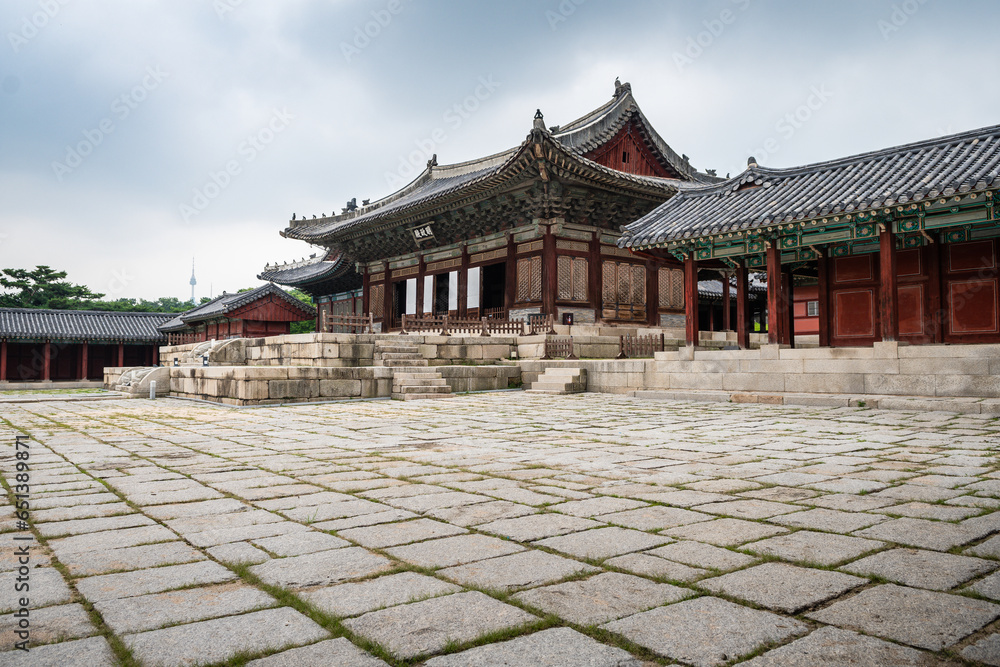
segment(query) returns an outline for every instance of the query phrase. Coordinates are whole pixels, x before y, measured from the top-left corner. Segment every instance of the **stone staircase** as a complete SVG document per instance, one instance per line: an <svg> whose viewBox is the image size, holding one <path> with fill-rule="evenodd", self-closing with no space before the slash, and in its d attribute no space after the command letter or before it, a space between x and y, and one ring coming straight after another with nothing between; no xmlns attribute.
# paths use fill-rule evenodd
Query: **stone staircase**
<svg viewBox="0 0 1000 667"><path fill-rule="evenodd" d="M421 356L416 345L401 341L389 341L380 339L375 342L374 365L393 368L391 398L397 400L410 400L440 398L449 398L453 396L450 387L439 372L428 368L428 361Z"/></svg>
<svg viewBox="0 0 1000 667"><path fill-rule="evenodd" d="M551 394L568 394L585 392L587 388L587 372L584 368L566 367L548 367L526 391L530 393Z"/></svg>

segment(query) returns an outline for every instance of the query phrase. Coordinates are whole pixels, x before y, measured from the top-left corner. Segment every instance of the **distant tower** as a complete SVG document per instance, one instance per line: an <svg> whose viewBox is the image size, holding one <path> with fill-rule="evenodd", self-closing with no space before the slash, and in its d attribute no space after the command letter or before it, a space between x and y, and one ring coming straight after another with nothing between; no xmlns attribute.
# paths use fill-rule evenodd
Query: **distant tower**
<svg viewBox="0 0 1000 667"><path fill-rule="evenodd" d="M194 263L194 256L192 259L192 274L189 283L191 286L191 303L194 304L195 302L195 288L197 281L195 276Z"/></svg>

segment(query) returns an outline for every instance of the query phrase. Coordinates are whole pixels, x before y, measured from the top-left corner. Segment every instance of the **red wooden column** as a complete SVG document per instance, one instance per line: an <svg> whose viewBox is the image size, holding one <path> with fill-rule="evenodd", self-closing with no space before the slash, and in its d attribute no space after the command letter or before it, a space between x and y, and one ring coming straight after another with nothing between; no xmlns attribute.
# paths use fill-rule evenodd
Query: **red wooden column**
<svg viewBox="0 0 1000 667"><path fill-rule="evenodd" d="M370 274L366 267L363 271L362 300L362 314L367 314L371 312L370 283Z"/></svg>
<svg viewBox="0 0 1000 667"><path fill-rule="evenodd" d="M542 273L542 314L557 316L556 302L557 284L557 270L555 238L550 225L543 236Z"/></svg>
<svg viewBox="0 0 1000 667"><path fill-rule="evenodd" d="M830 343L830 336L832 324L830 320L829 305L829 260L824 248L823 254L819 255L817 261L818 285L819 347L829 347Z"/></svg>
<svg viewBox="0 0 1000 667"><path fill-rule="evenodd" d="M594 307L595 322L598 323L602 321L603 300L602 269L600 245L600 233L595 231L589 245L588 268L588 289L590 302Z"/></svg>
<svg viewBox="0 0 1000 667"><path fill-rule="evenodd" d="M736 324L737 336L737 344L742 349L749 349L749 326L750 324L748 316L749 306L749 290L748 273L745 260L742 260L736 274L737 278L737 320Z"/></svg>
<svg viewBox="0 0 1000 667"><path fill-rule="evenodd" d="M505 283L504 300L505 308L509 317L515 303L517 295L517 265L516 244L514 240L513 234L508 232L507 237L507 252L505 272Z"/></svg>
<svg viewBox="0 0 1000 667"><path fill-rule="evenodd" d="M782 275L780 259L780 251L775 240L768 247L766 251L767 271L767 302L768 342L772 344L780 344L784 338L784 327L787 317L787 305L782 298Z"/></svg>
<svg viewBox="0 0 1000 667"><path fill-rule="evenodd" d="M786 316L782 343L790 346L794 346L794 279L790 266L782 271L782 283L783 293L782 298L783 302L786 306Z"/></svg>
<svg viewBox="0 0 1000 667"><path fill-rule="evenodd" d="M468 305L468 274L469 258L467 246L463 245L461 249L461 264L458 274L458 291L457 316L460 318L466 318Z"/></svg>
<svg viewBox="0 0 1000 667"><path fill-rule="evenodd" d="M159 353L159 345L154 344L152 352L152 364L150 365L156 366L160 366Z"/></svg>
<svg viewBox="0 0 1000 667"><path fill-rule="evenodd" d="M88 380L89 362L88 358L89 352L89 341L83 341L81 345L80 360L80 380Z"/></svg>
<svg viewBox="0 0 1000 667"><path fill-rule="evenodd" d="M419 316L423 314L423 310L425 295L425 281L426 263L422 254L418 258L418 270L416 286L416 303L415 314Z"/></svg>
<svg viewBox="0 0 1000 667"><path fill-rule="evenodd" d="M43 347L43 381L49 381L51 377L51 343L47 340Z"/></svg>
<svg viewBox="0 0 1000 667"><path fill-rule="evenodd" d="M117 367L124 367L124 343L120 341L118 345L117 362Z"/></svg>
<svg viewBox="0 0 1000 667"><path fill-rule="evenodd" d="M732 329L731 324L731 317L730 288L729 273L723 270L722 275L722 298L723 304L722 325L723 331L729 331Z"/></svg>
<svg viewBox="0 0 1000 667"><path fill-rule="evenodd" d="M6 340L0 341L0 382L7 381L7 349L8 345Z"/></svg>
<svg viewBox="0 0 1000 667"><path fill-rule="evenodd" d="M881 337L882 341L897 341L899 336L896 259L895 235L892 229L892 221L886 221L884 229L879 236L880 248L879 254L880 268L880 309Z"/></svg>
<svg viewBox="0 0 1000 667"><path fill-rule="evenodd" d="M686 345L697 345L699 332L698 313L698 272L697 263L694 258L694 250L686 256L684 265L685 275L684 283L685 291L686 331Z"/></svg>
<svg viewBox="0 0 1000 667"><path fill-rule="evenodd" d="M932 343L942 343L944 339L945 312L942 299L943 289L941 268L944 245L940 243L940 235L932 232L935 242L923 248L928 268L928 305L929 321L925 323L925 333L930 334Z"/></svg>

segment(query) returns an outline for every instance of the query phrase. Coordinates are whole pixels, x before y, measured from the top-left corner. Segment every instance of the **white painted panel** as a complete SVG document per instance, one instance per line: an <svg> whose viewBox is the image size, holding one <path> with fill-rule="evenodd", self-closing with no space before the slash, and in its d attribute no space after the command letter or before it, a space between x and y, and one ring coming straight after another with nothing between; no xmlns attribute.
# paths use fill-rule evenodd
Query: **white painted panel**
<svg viewBox="0 0 1000 667"><path fill-rule="evenodd" d="M411 315L416 313L416 295L417 281L415 278L406 280L405 307L405 314Z"/></svg>
<svg viewBox="0 0 1000 667"><path fill-rule="evenodd" d="M448 306L450 312L458 309L458 272L453 271L448 274L449 287L448 296Z"/></svg>
<svg viewBox="0 0 1000 667"><path fill-rule="evenodd" d="M424 279L424 286L423 313L428 314L433 312L433 302L434 292L433 285L434 277L428 274Z"/></svg>
<svg viewBox="0 0 1000 667"><path fill-rule="evenodd" d="M467 294L467 308L479 308L481 270L480 266L468 269Z"/></svg>

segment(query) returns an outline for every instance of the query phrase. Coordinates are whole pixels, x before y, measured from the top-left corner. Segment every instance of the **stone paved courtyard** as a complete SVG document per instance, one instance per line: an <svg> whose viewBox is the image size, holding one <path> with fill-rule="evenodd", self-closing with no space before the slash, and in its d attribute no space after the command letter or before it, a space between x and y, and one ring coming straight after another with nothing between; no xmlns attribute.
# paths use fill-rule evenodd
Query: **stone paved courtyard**
<svg viewBox="0 0 1000 667"><path fill-rule="evenodd" d="M655 402L598 394L551 397L502 392L434 401L378 401L242 410L171 400L0 403L0 452L7 491L14 490L14 435L30 434L30 495L35 541L20 541L9 493L0 523L0 665L106 665L403 666L581 665L607 667L665 664L766 666L1000 664L1000 478L994 454L1000 443L1000 423L989 417L862 410ZM30 595L30 652L14 651L19 596ZM31 544L30 594L15 593L18 545Z"/></svg>

